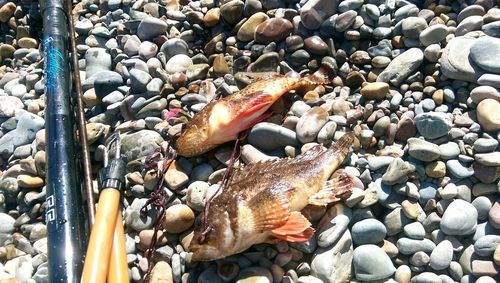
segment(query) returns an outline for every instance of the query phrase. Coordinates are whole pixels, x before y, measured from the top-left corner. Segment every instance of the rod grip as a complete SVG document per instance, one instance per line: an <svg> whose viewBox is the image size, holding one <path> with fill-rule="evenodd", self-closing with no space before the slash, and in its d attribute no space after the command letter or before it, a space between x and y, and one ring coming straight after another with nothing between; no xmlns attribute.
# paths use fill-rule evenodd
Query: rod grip
<svg viewBox="0 0 500 283"><path fill-rule="evenodd" d="M127 258L125 244L125 237L121 214L120 211L117 215L114 233L113 241L113 245L109 267L109 270L107 279L107 283L128 283L130 282L129 278Z"/></svg>
<svg viewBox="0 0 500 283"><path fill-rule="evenodd" d="M115 229L115 223L117 219L117 214L119 214L119 207L120 193L118 190L111 188L106 188L101 191L95 221L91 233L82 275L82 283L105 283L106 281L109 265L113 242L113 236Z"/></svg>

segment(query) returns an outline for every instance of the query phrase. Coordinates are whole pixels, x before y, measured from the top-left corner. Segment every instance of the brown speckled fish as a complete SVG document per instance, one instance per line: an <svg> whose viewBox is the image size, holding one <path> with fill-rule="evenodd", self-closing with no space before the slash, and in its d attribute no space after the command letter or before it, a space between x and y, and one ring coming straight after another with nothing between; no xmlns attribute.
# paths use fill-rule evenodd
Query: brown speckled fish
<svg viewBox="0 0 500 283"><path fill-rule="evenodd" d="M191 119L185 130L177 140L176 145L177 153L182 156L189 157L199 155L208 151L223 143L237 139L239 133L268 118L270 113L266 113L273 103L286 93L292 90L307 86L312 86L330 83L331 76L334 71L326 65L313 74L302 78L289 76L277 75L264 79L252 83L240 91L218 100L209 103Z"/></svg>
<svg viewBox="0 0 500 283"><path fill-rule="evenodd" d="M250 164L234 172L226 189L215 197L209 207L205 219L204 212L200 214L195 223L194 235L188 250L192 253L192 260L215 260L244 251L253 245L280 239L292 242L302 242L310 238L315 233L310 223L300 212L307 204L322 205L337 201L339 196L351 192L354 180L351 176L341 170L337 171L329 181L332 174L344 160L354 140L354 135L351 133L343 135L340 140L331 147L325 150L320 144L293 159L287 158Z"/></svg>

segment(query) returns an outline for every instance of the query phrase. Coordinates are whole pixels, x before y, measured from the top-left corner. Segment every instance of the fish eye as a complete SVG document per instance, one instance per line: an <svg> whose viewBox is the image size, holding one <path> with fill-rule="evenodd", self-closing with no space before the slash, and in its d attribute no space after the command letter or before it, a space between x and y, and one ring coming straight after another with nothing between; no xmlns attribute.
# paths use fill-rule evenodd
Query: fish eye
<svg viewBox="0 0 500 283"><path fill-rule="evenodd" d="M194 226L196 227L200 227L202 225L203 221L203 216L201 215L195 219L195 221Z"/></svg>

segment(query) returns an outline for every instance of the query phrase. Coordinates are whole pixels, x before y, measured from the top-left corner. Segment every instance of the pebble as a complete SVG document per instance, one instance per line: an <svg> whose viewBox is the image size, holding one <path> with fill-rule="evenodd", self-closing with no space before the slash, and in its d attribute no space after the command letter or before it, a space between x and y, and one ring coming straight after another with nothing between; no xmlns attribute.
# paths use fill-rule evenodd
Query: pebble
<svg viewBox="0 0 500 283"><path fill-rule="evenodd" d="M404 182L408 179L407 175L414 171L415 171L415 167L407 162L404 161L400 158L395 158L389 165L385 173L382 177L382 181L387 185L393 185L399 183Z"/></svg>
<svg viewBox="0 0 500 283"><path fill-rule="evenodd" d="M428 162L436 160L440 157L440 153L439 146L435 144L416 138L408 138L409 155L419 160Z"/></svg>
<svg viewBox="0 0 500 283"><path fill-rule="evenodd" d="M449 172L455 177L459 179L462 179L470 177L475 174L474 173L474 169L471 167L466 167L463 163L458 160L455 159L449 160L446 163L447 171Z"/></svg>
<svg viewBox="0 0 500 283"><path fill-rule="evenodd" d="M482 36L475 41L472 45L470 50L470 54L471 58L479 67L488 72L499 74L500 72L500 63L498 63L500 59L500 54L499 56L500 48L500 39L494 37L488 36Z"/></svg>
<svg viewBox="0 0 500 283"><path fill-rule="evenodd" d="M301 7L300 12L300 19L302 24L307 28L311 30L314 30L320 27L320 26L327 18L331 16L336 12L337 2L333 3L331 1L323 0L311 0L313 1L308 1Z"/></svg>
<svg viewBox="0 0 500 283"><path fill-rule="evenodd" d="M469 56L471 47L474 43L476 39L472 38L459 36L450 40L444 49L440 59L441 69L444 75L448 78L470 82L476 82L483 72L479 71L470 61Z"/></svg>
<svg viewBox="0 0 500 283"><path fill-rule="evenodd" d="M408 76L417 70L423 61L424 55L420 49L416 48L411 48L402 53L391 61L391 62L385 69L382 73L380 73L377 79L377 82L389 82L395 86L399 86Z"/></svg>
<svg viewBox="0 0 500 283"><path fill-rule="evenodd" d="M356 279L360 280L367 281L379 280L387 278L393 275L396 270L388 255L380 248L377 246L369 244L370 245L362 245L358 247L354 250L353 257L353 261L354 271Z"/></svg>
<svg viewBox="0 0 500 283"><path fill-rule="evenodd" d="M328 112L321 107L317 106L310 109L303 114L300 118L297 124L296 128L297 138L300 142L305 143L311 142L315 140L319 132L323 126L327 123L328 119Z"/></svg>
<svg viewBox="0 0 500 283"><path fill-rule="evenodd" d="M362 87L361 92L362 95L365 99L370 100L381 100L385 98L389 93L389 86L387 83L383 82L375 82L371 83L367 83L365 86Z"/></svg>
<svg viewBox="0 0 500 283"><path fill-rule="evenodd" d="M399 239L398 238L397 245L398 249L402 254L406 255L410 255L415 253L419 251L422 251L428 253L432 252L436 246L435 243L430 240L426 238L425 238L421 240L417 240L403 237Z"/></svg>
<svg viewBox="0 0 500 283"><path fill-rule="evenodd" d="M444 40L448 34L448 28L446 25L442 24L435 24L425 28L419 35L419 39L421 43L425 46L429 46L433 44L438 43Z"/></svg>
<svg viewBox="0 0 500 283"><path fill-rule="evenodd" d="M442 240L436 247L432 252L430 256L430 266L435 270L442 270L448 268L453 258L453 246L451 242L447 240Z"/></svg>
<svg viewBox="0 0 500 283"><path fill-rule="evenodd" d="M441 220L440 227L441 231L448 235L468 235L474 233L476 229L477 223L477 218L478 214L476 208L470 203L460 199L456 199L447 207L443 215Z"/></svg>
<svg viewBox="0 0 500 283"><path fill-rule="evenodd" d="M377 244L381 242L386 237L387 230L383 224L379 221L375 219L366 219L361 221L354 224L351 230L352 234L352 238L355 244L359 245L372 244Z"/></svg>
<svg viewBox="0 0 500 283"><path fill-rule="evenodd" d="M351 235L349 231L345 230L338 239L332 246L328 247L319 248L313 256L311 263L311 275L317 277L323 282L327 282L331 283L336 282L343 282L348 280L351 276L351 269L353 258L353 251Z"/></svg>
<svg viewBox="0 0 500 283"><path fill-rule="evenodd" d="M253 127L249 134L248 139L249 143L254 146L260 149L265 150L272 150L279 149L283 148L288 145L293 146L298 146L299 142L297 139L296 133L293 131L278 125L264 122L257 125Z"/></svg>
<svg viewBox="0 0 500 283"><path fill-rule="evenodd" d="M415 121L418 132L427 139L435 139L443 136L447 134L452 127L452 121L446 113L436 112L425 113L419 114L415 117Z"/></svg>
<svg viewBox="0 0 500 283"><path fill-rule="evenodd" d="M166 32L168 30L168 26L166 22L160 19L152 17L147 17L140 22L137 28L137 36L142 40L150 40L157 36L162 34Z"/></svg>
<svg viewBox="0 0 500 283"><path fill-rule="evenodd" d="M495 131L500 130L500 115L498 111L500 111L500 102L494 99L487 98L481 101L478 105L476 109L477 117L479 123L484 130L489 131Z"/></svg>

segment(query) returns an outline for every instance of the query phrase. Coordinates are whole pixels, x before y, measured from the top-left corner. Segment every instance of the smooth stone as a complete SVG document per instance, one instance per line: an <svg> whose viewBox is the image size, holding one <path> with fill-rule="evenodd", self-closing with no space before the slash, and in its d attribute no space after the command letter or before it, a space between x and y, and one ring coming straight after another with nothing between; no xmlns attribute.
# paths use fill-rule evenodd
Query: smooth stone
<svg viewBox="0 0 500 283"><path fill-rule="evenodd" d="M500 39L489 36L482 36L475 41L472 45L470 49L470 54L471 58L478 66L487 71L492 73L500 74Z"/></svg>
<svg viewBox="0 0 500 283"><path fill-rule="evenodd" d="M157 53L158 51L158 45L155 44L155 43L148 41L143 41L140 45L138 51L139 56L144 60L147 60L154 57Z"/></svg>
<svg viewBox="0 0 500 283"><path fill-rule="evenodd" d="M383 223L375 219L365 219L358 222L353 225L351 229L352 234L352 238L355 244L359 245L370 244L377 244L383 241L386 235L387 231Z"/></svg>
<svg viewBox="0 0 500 283"><path fill-rule="evenodd" d="M426 138L429 139L435 139L443 136L448 134L448 132L452 127L452 121L446 113L438 112L429 112L427 113L418 114L415 118L415 121L418 132Z"/></svg>
<svg viewBox="0 0 500 283"><path fill-rule="evenodd" d="M318 238L318 246L326 248L332 245L342 236L348 225L350 220L348 216L342 214L335 216L331 221L325 221L325 224L320 226L317 238Z"/></svg>
<svg viewBox="0 0 500 283"><path fill-rule="evenodd" d="M489 131L495 131L500 130L500 102L496 100L488 98L481 101L478 105L476 109L477 117L479 123L484 130Z"/></svg>
<svg viewBox="0 0 500 283"><path fill-rule="evenodd" d="M187 55L189 52L189 47L187 43L182 39L178 38L171 38L164 42L160 48L160 51L166 56L166 60L168 60L172 57L176 55L181 54Z"/></svg>
<svg viewBox="0 0 500 283"><path fill-rule="evenodd" d="M418 17L408 17L402 21L402 23L401 27L403 36L407 37L408 38L418 38L421 33L428 27L427 22L425 19Z"/></svg>
<svg viewBox="0 0 500 283"><path fill-rule="evenodd" d="M353 263L355 275L356 279L366 281L379 280L387 278L393 275L396 270L392 262L389 257L382 249L375 245L363 245L358 247L354 250L353 257Z"/></svg>
<svg viewBox="0 0 500 283"><path fill-rule="evenodd" d="M182 204L175 204L166 209L162 224L166 232L176 234L180 233L188 229L192 226L194 222L195 216L193 212L189 206Z"/></svg>
<svg viewBox="0 0 500 283"><path fill-rule="evenodd" d="M485 153L475 154L474 157L475 161L485 166L496 167L500 166L500 152L496 151L497 152Z"/></svg>
<svg viewBox="0 0 500 283"><path fill-rule="evenodd" d="M426 265L429 263L430 259L429 254L428 256L425 252L419 251L418 251L410 257L409 262L412 266L417 267L421 267Z"/></svg>
<svg viewBox="0 0 500 283"><path fill-rule="evenodd" d="M411 268L406 265L401 265L396 269L395 276L395 280L399 283L409 283L411 278Z"/></svg>
<svg viewBox="0 0 500 283"><path fill-rule="evenodd" d="M489 212L493 204L491 200L487 197L483 196L477 196L472 202L472 203L478 212L478 218L479 220L483 220L487 219L488 215Z"/></svg>
<svg viewBox="0 0 500 283"><path fill-rule="evenodd" d="M456 159L451 159L453 160L448 160L446 163L447 171L452 175L458 179L462 179L470 177L475 174L474 173L474 169L471 167L467 167L463 165L460 161Z"/></svg>
<svg viewBox="0 0 500 283"><path fill-rule="evenodd" d="M423 226L420 222L415 222L408 224L403 227L404 234L410 238L413 239L419 240L423 240L425 236L425 230Z"/></svg>
<svg viewBox="0 0 500 283"><path fill-rule="evenodd" d="M173 283L172 270L171 266L166 262L164 261L158 261L154 266L152 270L149 278L149 282L154 283Z"/></svg>
<svg viewBox="0 0 500 283"><path fill-rule="evenodd" d="M127 162L146 156L151 153L156 149L160 147L160 145L163 141L161 135L154 131L148 130L143 130L128 134L122 136L122 141L121 145L122 151L122 156L125 160Z"/></svg>
<svg viewBox="0 0 500 283"><path fill-rule="evenodd" d="M442 24L436 24L428 27L420 33L419 37L420 41L424 46L428 46L433 44L438 43L444 40L448 34L448 28L446 25Z"/></svg>
<svg viewBox="0 0 500 283"><path fill-rule="evenodd" d="M390 236L396 235L398 233L402 231L404 226L412 222L413 221L406 216L405 216L404 212L403 212L401 207L397 207L388 213L384 218L384 225L387 229L387 235Z"/></svg>
<svg viewBox="0 0 500 283"><path fill-rule="evenodd" d="M381 100L385 98L389 93L389 86L387 83L383 82L372 82L374 83L369 83L362 87L361 92L361 94L365 99L370 100Z"/></svg>
<svg viewBox="0 0 500 283"><path fill-rule="evenodd" d="M116 90L118 87L123 85L123 79L121 75L116 72L110 71L105 71L100 73L100 74L94 81L94 88L96 96L102 100L106 96Z"/></svg>
<svg viewBox="0 0 500 283"><path fill-rule="evenodd" d="M337 16L335 24L335 28L337 32L343 32L347 30L354 22L356 18L357 14L357 12L353 10L351 10L342 13Z"/></svg>
<svg viewBox="0 0 500 283"><path fill-rule="evenodd" d="M406 176L415 170L415 166L414 166L409 163L404 161L400 158L395 158L389 165L385 173L382 177L382 181L387 185L393 185L407 180Z"/></svg>
<svg viewBox="0 0 500 283"><path fill-rule="evenodd" d="M482 31L489 36L499 38L500 36L500 22L498 21L490 23L489 23L482 26Z"/></svg>
<svg viewBox="0 0 500 283"><path fill-rule="evenodd" d="M431 272L423 272L413 277L411 280L412 283L427 283L442 282L441 278L436 274Z"/></svg>
<svg viewBox="0 0 500 283"><path fill-rule="evenodd" d="M483 86L479 86L474 88L470 93L470 97L474 103L478 104L482 101L489 98L494 99L497 101L500 101L500 93L496 88L489 86L485 85Z"/></svg>
<svg viewBox="0 0 500 283"><path fill-rule="evenodd" d="M168 24L163 20L157 18L151 17L147 17L140 22L137 28L137 32L136 33L138 37L142 40L151 40L157 36L166 33L168 29Z"/></svg>
<svg viewBox="0 0 500 283"><path fill-rule="evenodd" d="M476 39L474 38L459 36L450 40L444 49L439 62L441 65L441 70L445 76L451 79L461 80L471 82L476 82L483 72L475 64L470 61L470 50Z"/></svg>
<svg viewBox="0 0 500 283"><path fill-rule="evenodd" d="M232 26L236 25L242 18L243 14L244 7L244 3L241 1L237 0L233 0L225 3L220 6L220 13L225 22Z"/></svg>
<svg viewBox="0 0 500 283"><path fill-rule="evenodd" d="M477 30L480 30L483 24L483 17L481 16L470 16L461 21L456 28L455 33L456 36L462 36L469 32Z"/></svg>
<svg viewBox="0 0 500 283"><path fill-rule="evenodd" d="M311 275L312 275L318 278L323 282L333 283L336 282L347 282L351 276L351 267L353 256L353 247L351 237L349 230L345 229L333 246L319 248L314 254L311 263Z"/></svg>
<svg viewBox="0 0 500 283"><path fill-rule="evenodd" d="M448 268L453 258L453 246L451 242L447 240L442 240L436 247L432 252L430 256L430 266L435 270L442 270Z"/></svg>
<svg viewBox="0 0 500 283"><path fill-rule="evenodd" d="M254 38L257 43L268 44L272 42L278 42L284 40L293 30L293 24L286 19L282 18L270 18L261 23L257 26L255 31Z"/></svg>
<svg viewBox="0 0 500 283"><path fill-rule="evenodd" d="M419 240L402 237L402 238L398 239L396 244L401 254L406 255L411 255L419 251L422 251L428 253L432 252L432 250L436 247L435 243L430 240L426 238L422 240Z"/></svg>
<svg viewBox="0 0 500 283"><path fill-rule="evenodd" d="M142 93L147 91L147 85L151 80L152 79L151 75L144 71L137 69L134 68L129 71L130 74L131 90L134 93Z"/></svg>
<svg viewBox="0 0 500 283"><path fill-rule="evenodd" d="M17 110L25 108L24 107L24 105L21 99L17 97L11 96L0 96L0 118L7 118L14 117Z"/></svg>
<svg viewBox="0 0 500 283"><path fill-rule="evenodd" d="M481 256L488 257L492 256L497 248L500 244L500 235L485 235L478 239L474 244L474 249L475 253Z"/></svg>
<svg viewBox="0 0 500 283"><path fill-rule="evenodd" d="M112 60L111 56L106 49L102 48L89 48L85 53L85 58L86 66L85 70L86 78L90 78L94 75L99 73L102 71L110 71L112 66Z"/></svg>
<svg viewBox="0 0 500 283"><path fill-rule="evenodd" d="M297 137L300 142L305 143L311 142L315 140L321 128L325 125L328 120L328 112L321 107L317 106L308 110L305 114L301 116L297 124L296 129Z"/></svg>
<svg viewBox="0 0 500 283"><path fill-rule="evenodd" d="M235 282L238 283L269 283L273 282L272 276L271 272L267 269L262 267L248 267L241 270Z"/></svg>
<svg viewBox="0 0 500 283"><path fill-rule="evenodd" d="M293 146L298 146L299 144L296 133L291 130L275 124L264 122L262 122L253 127L249 134L248 138L248 142L252 145L260 149L271 151L269 150L281 149L288 145Z"/></svg>
<svg viewBox="0 0 500 283"><path fill-rule="evenodd" d="M444 144L439 145L440 157L445 160L453 159L458 157L460 153L460 149L457 143L453 142L449 142Z"/></svg>
<svg viewBox="0 0 500 283"><path fill-rule="evenodd" d="M182 54L177 54L170 58L167 63L165 67L165 71L170 74L179 73L185 72L189 67L193 65L193 61L192 60L189 56Z"/></svg>
<svg viewBox="0 0 500 283"><path fill-rule="evenodd" d="M487 73L488 74L483 74L477 79L477 83L480 85L490 86L500 89L500 75Z"/></svg>
<svg viewBox="0 0 500 283"><path fill-rule="evenodd" d="M479 138L474 142L473 147L475 153L486 153L495 151L495 149L497 149L499 143L497 140L489 138Z"/></svg>
<svg viewBox="0 0 500 283"><path fill-rule="evenodd" d="M306 28L310 30L314 30L318 29L323 22L329 17L336 13L338 2L337 0L332 1L328 0L308 0L300 9L300 18L301 22Z"/></svg>
<svg viewBox="0 0 500 283"><path fill-rule="evenodd" d="M489 224L490 222L492 226L498 229L500 229L500 200L496 200L489 212Z"/></svg>
<svg viewBox="0 0 500 283"><path fill-rule="evenodd" d="M326 55L329 53L329 49L328 45L324 42L322 38L318 36L312 36L307 38L303 40L303 42L307 50L313 54L320 55Z"/></svg>
<svg viewBox="0 0 500 283"><path fill-rule="evenodd" d="M445 176L446 174L446 165L444 162L440 161L434 161L426 165L425 169L426 175L432 178L441 178ZM441 147L440 150L441 152Z"/></svg>
<svg viewBox="0 0 500 283"><path fill-rule="evenodd" d="M266 14L262 12L258 12L250 16L250 17L240 28L237 33L237 38L241 41L247 42L253 40L255 32L259 24L269 19L269 18Z"/></svg>
<svg viewBox="0 0 500 283"><path fill-rule="evenodd" d="M251 66L251 70L254 72L276 72L277 68L279 64L280 60L279 54L276 52L269 52L261 55Z"/></svg>
<svg viewBox="0 0 500 283"><path fill-rule="evenodd" d="M408 139L409 155L419 160L429 162L438 159L440 156L439 146L433 143L428 142L420 139L414 138Z"/></svg>
<svg viewBox="0 0 500 283"><path fill-rule="evenodd" d="M15 229L14 225L16 220L11 216L8 214L0 212L0 233L4 234L8 234L13 233Z"/></svg>
<svg viewBox="0 0 500 283"><path fill-rule="evenodd" d="M6 157L12 155L17 147L30 143L35 139L36 133L44 127L45 121L42 117L35 115L25 111L20 111L16 113L16 117L18 121L16 129L8 132L4 135L0 137L0 155Z"/></svg>
<svg viewBox="0 0 500 283"><path fill-rule="evenodd" d="M390 82L395 86L399 86L408 76L416 71L420 66L423 61L424 57L423 53L420 49L416 48L412 48L405 51L398 56L394 58L391 62L385 69L382 73L380 73L377 79L377 82Z"/></svg>
<svg viewBox="0 0 500 283"><path fill-rule="evenodd" d="M456 199L447 207L443 215L441 220L440 227L441 231L448 235L467 235L472 234L476 230L477 222L477 216L478 214L476 208L470 203L460 199Z"/></svg>

